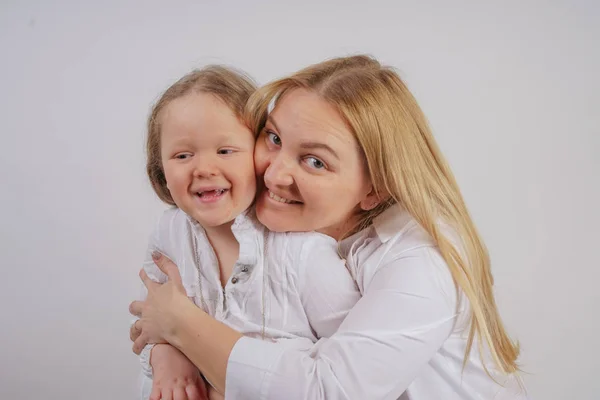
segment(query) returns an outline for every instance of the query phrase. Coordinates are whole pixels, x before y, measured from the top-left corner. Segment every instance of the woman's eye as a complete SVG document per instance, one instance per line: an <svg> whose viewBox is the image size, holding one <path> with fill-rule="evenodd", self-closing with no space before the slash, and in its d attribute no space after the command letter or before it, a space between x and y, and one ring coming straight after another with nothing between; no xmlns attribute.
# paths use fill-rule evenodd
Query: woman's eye
<svg viewBox="0 0 600 400"><path fill-rule="evenodd" d="M312 168L317 169L323 169L326 167L324 163L320 160L314 157L308 157L305 159L307 164Z"/></svg>
<svg viewBox="0 0 600 400"><path fill-rule="evenodd" d="M277 146L281 146L281 140L278 135L271 131L267 131L267 137L270 142Z"/></svg>
<svg viewBox="0 0 600 400"><path fill-rule="evenodd" d="M233 150L231 149L220 149L219 151L218 149L218 154L221 155L228 155L233 153Z"/></svg>

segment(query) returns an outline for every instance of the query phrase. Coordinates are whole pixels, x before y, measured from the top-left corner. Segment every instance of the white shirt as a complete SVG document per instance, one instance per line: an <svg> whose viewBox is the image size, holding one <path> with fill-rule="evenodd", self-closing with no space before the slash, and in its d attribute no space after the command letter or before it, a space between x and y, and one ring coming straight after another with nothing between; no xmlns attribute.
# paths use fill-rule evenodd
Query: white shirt
<svg viewBox="0 0 600 400"><path fill-rule="evenodd" d="M439 251L429 236L406 211L395 205L377 218L373 225L341 243L342 253L363 295L332 337L319 340L311 349L287 349L275 343L260 342L249 338L241 338L232 350L227 366L226 399L325 399L329 400L342 399L465 400L526 399L515 377L495 377L505 388L495 383L484 371L475 342L464 372L462 366L467 340L469 306L464 295L457 298L457 291L448 268ZM485 363L493 373L493 363Z"/></svg>
<svg viewBox="0 0 600 400"><path fill-rule="evenodd" d="M233 273L224 288L221 283L217 258L201 226L180 209L173 208L164 212L151 236L143 268L151 279L164 283L167 278L152 261L151 254L155 249L167 256L178 266L187 295L210 315L249 337L258 338L262 336L264 312L265 338L272 340L304 338L311 346L318 338L329 336L335 332L349 311L360 298L360 294L343 260L338 255L336 241L331 237L317 233L271 233L257 222L250 211L236 217L231 229L239 243L239 257L233 268ZM151 345L145 348L140 357L145 375L150 379L152 373L149 362ZM299 341L282 341L282 346L299 346ZM148 390L148 382L142 382L142 393Z"/></svg>

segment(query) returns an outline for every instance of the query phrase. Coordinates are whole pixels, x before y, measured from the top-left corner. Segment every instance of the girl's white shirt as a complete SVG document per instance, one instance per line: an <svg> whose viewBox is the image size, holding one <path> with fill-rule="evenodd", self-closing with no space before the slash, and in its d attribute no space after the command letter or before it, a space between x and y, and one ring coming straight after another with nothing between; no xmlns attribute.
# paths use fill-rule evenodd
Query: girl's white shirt
<svg viewBox="0 0 600 400"><path fill-rule="evenodd" d="M237 217L232 226L232 231L239 243L239 257L233 268L231 276L224 288L221 283L217 258L201 226L177 207L164 211L151 236L143 268L150 278L158 282L165 282L167 278L152 261L151 253L156 250L167 256L178 266L187 295L209 314L250 338L261 339L264 325L265 340L272 342L277 341L281 346L294 348L310 346L320 338L329 336L335 332L349 311L360 298L360 293L343 260L338 253L338 244L333 238L319 233L275 233L267 231L256 219L252 212L248 211ZM152 370L149 363L152 345L148 345L142 352L140 359L143 367L142 386L142 398L148 398L151 387Z"/></svg>

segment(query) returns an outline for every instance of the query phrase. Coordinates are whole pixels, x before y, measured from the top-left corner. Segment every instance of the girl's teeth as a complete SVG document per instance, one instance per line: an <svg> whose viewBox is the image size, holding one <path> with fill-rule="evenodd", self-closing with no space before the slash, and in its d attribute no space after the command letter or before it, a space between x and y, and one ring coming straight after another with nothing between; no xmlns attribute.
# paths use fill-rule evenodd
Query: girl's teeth
<svg viewBox="0 0 600 400"><path fill-rule="evenodd" d="M202 197L203 196L206 194L211 193L209 192L214 192L214 195L219 196L223 194L227 189L215 189L217 190L202 192L198 192L198 195Z"/></svg>

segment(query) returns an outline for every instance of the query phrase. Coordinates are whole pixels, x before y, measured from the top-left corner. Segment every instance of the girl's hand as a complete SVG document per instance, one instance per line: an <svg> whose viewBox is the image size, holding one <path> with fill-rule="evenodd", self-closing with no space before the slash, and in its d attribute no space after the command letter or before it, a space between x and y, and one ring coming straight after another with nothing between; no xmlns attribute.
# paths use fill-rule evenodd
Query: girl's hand
<svg viewBox="0 0 600 400"><path fill-rule="evenodd" d="M207 393L206 384L194 364L178 350L167 344L158 344L152 350L151 359L151 363L153 371L153 380L152 391L149 400L159 400L163 399L180 400L208 400Z"/></svg>

